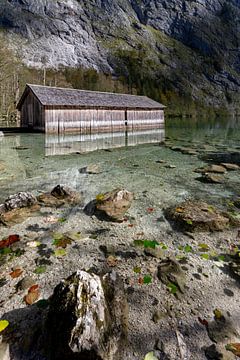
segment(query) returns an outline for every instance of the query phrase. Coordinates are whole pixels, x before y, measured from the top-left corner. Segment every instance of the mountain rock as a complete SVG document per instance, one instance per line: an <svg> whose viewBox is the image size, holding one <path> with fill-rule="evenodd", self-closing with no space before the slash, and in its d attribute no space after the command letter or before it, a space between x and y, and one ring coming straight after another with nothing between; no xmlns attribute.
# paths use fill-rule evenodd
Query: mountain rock
<svg viewBox="0 0 240 360"><path fill-rule="evenodd" d="M137 52L144 48L149 59L156 65L153 71L158 71L163 78L181 93L182 91L193 99L198 101L204 99L208 105L222 105L229 103L233 106L239 101L240 75L240 56L239 52L240 36L240 0L167 0L79 0L1 0L0 7L0 29L5 30L5 36L11 46L28 66L39 68L52 68L81 66L98 70L106 73L110 72L114 73L119 66L119 51L133 50Z"/></svg>

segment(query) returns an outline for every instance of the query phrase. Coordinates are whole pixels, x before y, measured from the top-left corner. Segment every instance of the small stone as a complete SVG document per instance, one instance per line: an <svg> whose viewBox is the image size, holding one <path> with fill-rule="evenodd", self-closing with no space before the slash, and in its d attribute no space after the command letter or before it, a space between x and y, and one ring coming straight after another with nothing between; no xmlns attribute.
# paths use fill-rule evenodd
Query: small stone
<svg viewBox="0 0 240 360"><path fill-rule="evenodd" d="M101 196L101 199L96 199L93 203L92 205L94 209L94 213L99 212L104 214L111 219L114 220L118 221L123 219L123 217L126 212L130 207L134 197L133 193L130 192L124 189L116 189L112 191L107 193L106 193ZM86 207L86 209L89 205L89 203Z"/></svg>
<svg viewBox="0 0 240 360"><path fill-rule="evenodd" d="M166 165L165 168L172 169L176 168L176 166L174 165L168 164L170 165Z"/></svg>
<svg viewBox="0 0 240 360"><path fill-rule="evenodd" d="M37 283L36 282L32 277L27 276L25 277L17 283L16 287L17 291L21 290L25 290L29 288L33 285Z"/></svg>
<svg viewBox="0 0 240 360"><path fill-rule="evenodd" d="M155 246L155 248L146 248L144 251L144 252L146 255L154 257L158 259L161 259L165 257L165 253L163 249L162 250L161 246Z"/></svg>
<svg viewBox="0 0 240 360"><path fill-rule="evenodd" d="M226 169L231 171L238 170L240 168L239 165L231 163L221 163L221 166L225 167Z"/></svg>
<svg viewBox="0 0 240 360"><path fill-rule="evenodd" d="M100 167L99 165L95 164L91 164L87 166L79 169L80 174L81 173L88 174L99 174L101 172Z"/></svg>
<svg viewBox="0 0 240 360"><path fill-rule="evenodd" d="M202 173L220 173L222 174L226 172L226 168L224 166L218 165L213 165L215 164L211 165L210 165L206 167L196 169L195 172Z"/></svg>
<svg viewBox="0 0 240 360"><path fill-rule="evenodd" d="M168 258L166 259L161 261L158 267L158 277L164 284L168 286L169 283L172 283L177 286L179 290L183 293L185 290L186 281L186 277L184 272L179 264L175 259Z"/></svg>
<svg viewBox="0 0 240 360"><path fill-rule="evenodd" d="M153 314L152 319L154 323L157 323L166 316L166 314L158 310L156 310Z"/></svg>
<svg viewBox="0 0 240 360"><path fill-rule="evenodd" d="M206 348L205 349L205 355L207 359L212 360L222 360L223 358L223 356L221 352L219 352L215 344L212 344L212 345Z"/></svg>
<svg viewBox="0 0 240 360"><path fill-rule="evenodd" d="M7 198L4 203L6 210L6 211L10 211L10 210L28 207L30 207L36 204L37 202L37 200L35 196L28 192L19 192L19 193L12 195Z"/></svg>
<svg viewBox="0 0 240 360"><path fill-rule="evenodd" d="M198 179L201 180L202 182L213 183L220 184L224 182L224 177L220 175L218 175L206 173L207 174L205 174L200 178Z"/></svg>
<svg viewBox="0 0 240 360"><path fill-rule="evenodd" d="M81 201L81 195L76 191L64 185L58 185L49 193L44 193L38 196L38 200L40 204L43 204L47 206L53 207L57 207L69 204L74 205L78 205Z"/></svg>
<svg viewBox="0 0 240 360"><path fill-rule="evenodd" d="M0 342L0 359L3 360L10 360L10 357L9 344L2 342Z"/></svg>
<svg viewBox="0 0 240 360"><path fill-rule="evenodd" d="M0 172L4 172L6 168L6 163L4 161L0 161Z"/></svg>

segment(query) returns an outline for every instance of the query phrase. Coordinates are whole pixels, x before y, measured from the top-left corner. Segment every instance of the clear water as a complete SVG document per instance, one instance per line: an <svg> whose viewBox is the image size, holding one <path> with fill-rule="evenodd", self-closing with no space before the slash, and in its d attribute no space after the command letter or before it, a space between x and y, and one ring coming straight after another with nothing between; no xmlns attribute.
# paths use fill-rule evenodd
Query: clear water
<svg viewBox="0 0 240 360"><path fill-rule="evenodd" d="M207 165L200 157L207 152L240 152L240 119L234 118L208 120L195 120L191 119L175 121L171 120L166 123L165 129L150 130L145 132L117 133L113 134L89 135L46 136L42 134L33 134L25 133L17 134L9 133L0 138L0 163L6 168L0 172L0 203L9 195L21 191L32 191L37 194L49 190L59 183L68 185L82 192L86 203L98 194L118 187L124 187L136 194L136 198L141 198L135 212L141 211L142 207L150 206L162 208L188 198L200 198L216 204L222 204L239 193L239 171L228 172L224 184L208 184L199 182L196 178L200 175L193 172L197 167ZM101 173L97 175L80 174L79 169L90 164L98 164L101 169ZM171 150L175 146L183 146L195 150L197 154L189 155ZM173 168L168 168L169 164Z"/></svg>

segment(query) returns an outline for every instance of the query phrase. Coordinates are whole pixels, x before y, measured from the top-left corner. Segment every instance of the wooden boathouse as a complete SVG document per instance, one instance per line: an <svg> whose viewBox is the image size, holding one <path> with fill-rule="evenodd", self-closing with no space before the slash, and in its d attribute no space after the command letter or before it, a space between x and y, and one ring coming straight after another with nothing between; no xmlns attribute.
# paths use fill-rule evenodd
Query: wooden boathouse
<svg viewBox="0 0 240 360"><path fill-rule="evenodd" d="M21 114L20 126L23 128L41 131L50 134L63 133L67 132L72 133L93 133L121 131L124 129L141 129L158 128L164 125L164 108L165 106L145 96L141 96L115 93L101 92L33 85L27 84L18 104L17 107Z"/></svg>

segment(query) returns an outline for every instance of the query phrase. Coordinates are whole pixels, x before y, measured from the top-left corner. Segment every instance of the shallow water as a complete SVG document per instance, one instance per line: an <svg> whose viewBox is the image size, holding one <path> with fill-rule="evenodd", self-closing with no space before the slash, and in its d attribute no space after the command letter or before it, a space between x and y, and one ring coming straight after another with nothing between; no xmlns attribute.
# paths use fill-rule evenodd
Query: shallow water
<svg viewBox="0 0 240 360"><path fill-rule="evenodd" d="M240 152L240 121L234 117L229 119L205 120L168 120L165 129L148 130L141 132L87 135L46 136L42 134L15 134L9 133L0 138L0 163L4 164L5 170L0 172L0 203L9 195L19 191L32 191L36 193L47 191L57 184L66 184L82 192L86 202L96 196L97 193L107 191L115 187L124 187L138 194L144 192L149 206L165 206L189 198L200 198L215 203L223 204L226 199L230 199L237 194L239 186L239 175L238 171L227 172L225 184L204 184L195 179L200 176L193 171L197 167L207 165L200 159L203 154L211 152ZM97 175L88 175L80 173L79 169L89 164L98 164L101 169L101 173ZM183 146L192 149L197 152L194 156L170 149L175 146ZM173 168L168 168L169 164Z"/></svg>

